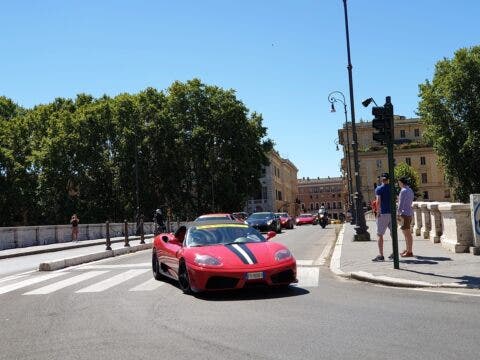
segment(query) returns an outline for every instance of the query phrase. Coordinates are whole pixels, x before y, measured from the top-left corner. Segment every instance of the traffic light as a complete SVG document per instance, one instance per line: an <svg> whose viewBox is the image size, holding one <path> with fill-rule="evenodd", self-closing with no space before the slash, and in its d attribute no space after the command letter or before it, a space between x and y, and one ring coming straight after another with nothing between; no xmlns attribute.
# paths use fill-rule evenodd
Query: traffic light
<svg viewBox="0 0 480 360"><path fill-rule="evenodd" d="M385 107L377 107L372 107L372 115L375 117L372 121L372 127L379 131L373 133L373 140L379 142L383 145L387 143L389 137L390 129L390 121L387 125L387 118L386 114Z"/></svg>

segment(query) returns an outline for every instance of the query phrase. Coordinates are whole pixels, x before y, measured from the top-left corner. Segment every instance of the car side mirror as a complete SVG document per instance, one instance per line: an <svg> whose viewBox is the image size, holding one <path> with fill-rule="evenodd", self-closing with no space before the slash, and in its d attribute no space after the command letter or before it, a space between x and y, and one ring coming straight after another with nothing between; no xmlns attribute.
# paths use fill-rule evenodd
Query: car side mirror
<svg viewBox="0 0 480 360"><path fill-rule="evenodd" d="M166 244L167 243L169 239L168 240L168 236L164 235L162 237L162 242L163 240Z"/></svg>
<svg viewBox="0 0 480 360"><path fill-rule="evenodd" d="M270 231L268 232L267 233L267 238L265 239L269 240L274 237L276 236L276 232L274 231Z"/></svg>

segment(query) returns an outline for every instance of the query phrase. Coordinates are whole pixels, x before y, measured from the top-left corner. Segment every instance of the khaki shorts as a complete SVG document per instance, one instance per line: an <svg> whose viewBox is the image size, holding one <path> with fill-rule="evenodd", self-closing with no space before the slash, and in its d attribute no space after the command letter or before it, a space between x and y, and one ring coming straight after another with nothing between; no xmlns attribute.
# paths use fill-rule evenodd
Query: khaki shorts
<svg viewBox="0 0 480 360"><path fill-rule="evenodd" d="M389 228L391 232L391 214L381 214L377 217L376 221L377 227L377 235L382 237L385 233L387 228Z"/></svg>
<svg viewBox="0 0 480 360"><path fill-rule="evenodd" d="M404 230L408 230L410 229L412 220L412 216L401 215L401 229Z"/></svg>

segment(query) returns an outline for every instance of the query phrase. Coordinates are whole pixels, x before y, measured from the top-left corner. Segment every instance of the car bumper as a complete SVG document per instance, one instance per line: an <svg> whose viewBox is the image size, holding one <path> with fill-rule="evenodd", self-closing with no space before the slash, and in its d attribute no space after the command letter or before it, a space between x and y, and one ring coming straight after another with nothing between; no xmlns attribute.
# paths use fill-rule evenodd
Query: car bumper
<svg viewBox="0 0 480 360"><path fill-rule="evenodd" d="M244 268L240 269L230 269L218 268L220 269L200 267L196 265L188 264L188 270L191 288L194 292L228 290L233 289L239 289L251 286L256 286L260 285L271 286L286 285L297 282L296 273L296 260L290 260L271 267L256 267L253 269ZM253 273L262 273L262 277L257 279L248 279L249 274Z"/></svg>
<svg viewBox="0 0 480 360"><path fill-rule="evenodd" d="M257 224L253 225L249 225L252 227L262 232L266 232L271 230L275 230L275 226L274 225L260 224Z"/></svg>

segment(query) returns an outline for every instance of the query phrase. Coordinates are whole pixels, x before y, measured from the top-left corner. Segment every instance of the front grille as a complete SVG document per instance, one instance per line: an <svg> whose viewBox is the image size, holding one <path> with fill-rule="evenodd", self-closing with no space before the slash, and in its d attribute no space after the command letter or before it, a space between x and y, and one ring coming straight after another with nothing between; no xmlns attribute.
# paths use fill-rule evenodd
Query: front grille
<svg viewBox="0 0 480 360"><path fill-rule="evenodd" d="M271 276L271 280L273 284L288 283L295 281L293 269L289 269L275 274Z"/></svg>
<svg viewBox="0 0 480 360"><path fill-rule="evenodd" d="M213 276L208 279L206 286L206 289L226 289L235 288L238 283L239 279L237 278L218 276Z"/></svg>

